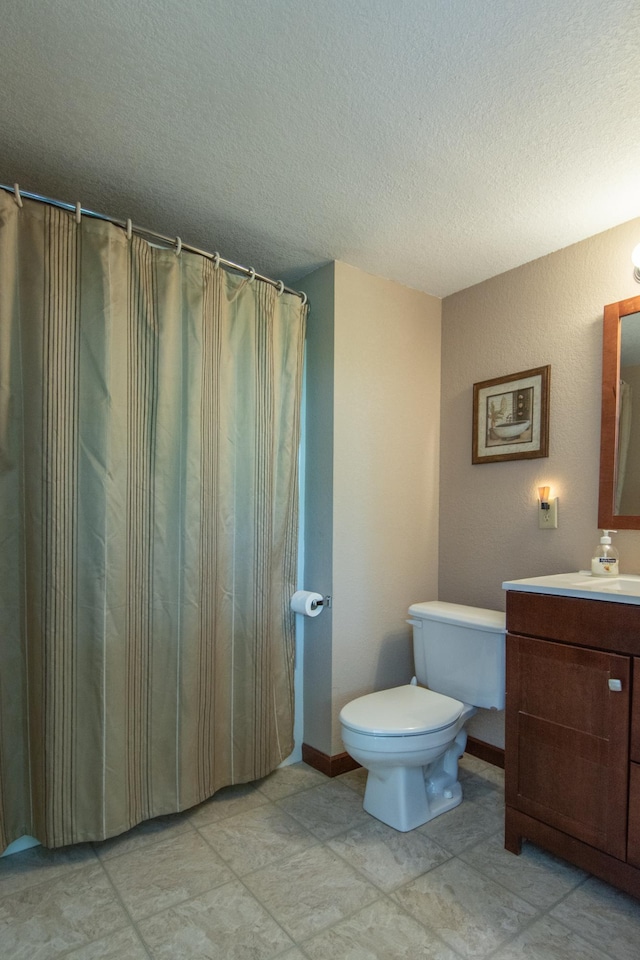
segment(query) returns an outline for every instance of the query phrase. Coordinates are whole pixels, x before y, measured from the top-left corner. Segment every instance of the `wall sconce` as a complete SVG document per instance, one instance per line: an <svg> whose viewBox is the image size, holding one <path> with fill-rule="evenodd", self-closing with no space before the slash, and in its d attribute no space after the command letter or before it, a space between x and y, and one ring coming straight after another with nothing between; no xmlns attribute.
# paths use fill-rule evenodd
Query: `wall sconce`
<svg viewBox="0 0 640 960"><path fill-rule="evenodd" d="M634 268L633 275L636 282L640 283L640 243L633 250L631 256L632 263Z"/></svg>
<svg viewBox="0 0 640 960"><path fill-rule="evenodd" d="M546 485L538 487L538 502L539 506L538 513L538 524L540 529L556 529L558 525L557 508L558 510L558 498L550 498L550 487Z"/></svg>

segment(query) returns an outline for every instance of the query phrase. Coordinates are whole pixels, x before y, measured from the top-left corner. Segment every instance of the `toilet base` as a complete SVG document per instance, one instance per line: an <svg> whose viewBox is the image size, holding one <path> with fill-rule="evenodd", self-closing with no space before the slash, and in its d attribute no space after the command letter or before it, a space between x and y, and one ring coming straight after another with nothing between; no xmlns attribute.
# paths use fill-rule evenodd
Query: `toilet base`
<svg viewBox="0 0 640 960"><path fill-rule="evenodd" d="M462 800L462 790L457 778L458 761L464 752L467 731L461 730L443 755L428 766L386 766L368 770L363 807L366 812L400 832L408 832L459 805Z"/></svg>

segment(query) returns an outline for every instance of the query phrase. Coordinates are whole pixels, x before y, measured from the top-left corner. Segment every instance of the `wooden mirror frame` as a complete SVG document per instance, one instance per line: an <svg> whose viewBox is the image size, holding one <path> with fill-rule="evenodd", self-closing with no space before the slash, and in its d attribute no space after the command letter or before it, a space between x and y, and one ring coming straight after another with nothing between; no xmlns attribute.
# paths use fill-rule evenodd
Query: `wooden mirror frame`
<svg viewBox="0 0 640 960"><path fill-rule="evenodd" d="M618 445L620 359L621 327L621 318L640 311L640 295L607 305L604 309L601 426L600 471L598 517L598 526L602 529L640 529L640 516L626 515L618 515L614 514L617 470L616 456Z"/></svg>

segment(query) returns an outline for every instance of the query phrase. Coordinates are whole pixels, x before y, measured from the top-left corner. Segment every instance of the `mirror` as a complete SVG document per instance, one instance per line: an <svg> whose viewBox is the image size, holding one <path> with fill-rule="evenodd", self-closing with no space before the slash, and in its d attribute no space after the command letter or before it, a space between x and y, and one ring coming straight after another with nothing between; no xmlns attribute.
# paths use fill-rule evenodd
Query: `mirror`
<svg viewBox="0 0 640 960"><path fill-rule="evenodd" d="M605 306L604 310L600 482L598 517L598 527L607 529L640 529L640 296Z"/></svg>

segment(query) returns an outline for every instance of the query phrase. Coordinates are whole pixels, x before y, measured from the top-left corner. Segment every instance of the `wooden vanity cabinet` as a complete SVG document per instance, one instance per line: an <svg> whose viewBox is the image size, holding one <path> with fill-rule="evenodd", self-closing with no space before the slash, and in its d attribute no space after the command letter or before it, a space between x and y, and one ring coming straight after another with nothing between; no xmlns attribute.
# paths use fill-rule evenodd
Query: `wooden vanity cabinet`
<svg viewBox="0 0 640 960"><path fill-rule="evenodd" d="M543 594L507 591L507 682L505 764L505 847L517 854L524 837L640 898L640 606Z"/></svg>
<svg viewBox="0 0 640 960"><path fill-rule="evenodd" d="M634 659L633 676L633 688L635 692L632 701L632 710L630 755L631 759L630 768L628 834L627 861L640 869L640 656Z"/></svg>

